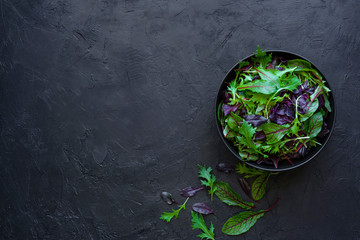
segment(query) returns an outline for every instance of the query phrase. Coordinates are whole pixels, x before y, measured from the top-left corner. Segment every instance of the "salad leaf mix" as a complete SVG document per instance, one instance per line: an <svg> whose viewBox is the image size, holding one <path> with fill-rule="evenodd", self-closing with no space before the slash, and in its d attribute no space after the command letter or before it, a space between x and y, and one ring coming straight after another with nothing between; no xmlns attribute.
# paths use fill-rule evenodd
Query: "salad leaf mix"
<svg viewBox="0 0 360 240"><path fill-rule="evenodd" d="M326 87L321 75L309 62L301 59L285 59L280 56L274 56L263 51L258 47L257 51L250 61L240 62L235 72L235 78L229 82L225 82L227 88L222 95L222 100L218 106L218 119L222 127L224 137L230 141L237 147L240 157L245 161L255 161L259 164L263 163L272 164L277 168L279 162L285 160L293 164L292 160L306 155L310 148L320 144L317 140L326 136L329 132L325 119L328 113L332 111L328 98L330 89Z"/></svg>

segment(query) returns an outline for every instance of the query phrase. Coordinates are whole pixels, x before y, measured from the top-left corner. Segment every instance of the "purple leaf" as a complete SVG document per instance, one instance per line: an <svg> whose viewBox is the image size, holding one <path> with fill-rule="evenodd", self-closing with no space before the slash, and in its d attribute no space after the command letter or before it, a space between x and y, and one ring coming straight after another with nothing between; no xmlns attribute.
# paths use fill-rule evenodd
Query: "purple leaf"
<svg viewBox="0 0 360 240"><path fill-rule="evenodd" d="M167 203L169 205L173 204L173 203L177 204L177 202L173 199L171 194L167 192L162 192L160 195L163 201Z"/></svg>
<svg viewBox="0 0 360 240"><path fill-rule="evenodd" d="M198 212L198 213L206 215L214 213L214 212L207 204L203 203L194 203L192 207L193 211Z"/></svg>
<svg viewBox="0 0 360 240"><path fill-rule="evenodd" d="M204 187L197 187L199 188L188 186L190 187L187 187L181 190L181 191L180 195L184 197L191 197L195 195L196 193L197 192L204 189Z"/></svg>
<svg viewBox="0 0 360 240"><path fill-rule="evenodd" d="M275 123L279 125L283 125L289 123L290 123L294 120L295 116L295 108L293 102L288 99L286 99L280 103L277 103L272 109L270 112L269 117L270 120Z"/></svg>
<svg viewBox="0 0 360 240"><path fill-rule="evenodd" d="M317 138L322 138L324 137L330 132L328 128L327 127L327 123L325 122L323 122L323 124L322 128L320 132L317 136Z"/></svg>
<svg viewBox="0 0 360 240"><path fill-rule="evenodd" d="M233 105L224 104L222 107L224 114L226 117L229 113L230 114L231 111L235 112L239 107L241 104L234 105L232 106Z"/></svg>
<svg viewBox="0 0 360 240"><path fill-rule="evenodd" d="M300 156L305 156L306 154L309 150L305 145L305 144L299 149L298 154L299 152Z"/></svg>
<svg viewBox="0 0 360 240"><path fill-rule="evenodd" d="M252 125L252 126L257 127L268 121L264 116L252 114L250 115L248 115L244 116L245 121Z"/></svg>
<svg viewBox="0 0 360 240"><path fill-rule="evenodd" d="M274 59L270 64L269 62L266 68L267 69L274 69L276 65L276 58L274 58Z"/></svg>
<svg viewBox="0 0 360 240"><path fill-rule="evenodd" d="M230 98L231 98L231 94L229 94L225 89L223 92L223 101L225 104L228 103Z"/></svg>
<svg viewBox="0 0 360 240"><path fill-rule="evenodd" d="M325 103L325 100L323 96L324 95L320 95L318 98L319 105L317 109L317 111L324 107Z"/></svg>
<svg viewBox="0 0 360 240"><path fill-rule="evenodd" d="M255 201L252 196L251 193L251 189L249 184L246 180L246 179L242 177L238 177L238 181L241 187L247 196L251 199ZM256 202L258 202L257 200Z"/></svg>
<svg viewBox="0 0 360 240"><path fill-rule="evenodd" d="M262 131L258 131L260 132L256 132L254 135L254 139L257 140L265 140L266 138L266 136L264 132Z"/></svg>
<svg viewBox="0 0 360 240"><path fill-rule="evenodd" d="M216 165L216 169L221 172L230 173L231 173L235 171L235 167L234 166L227 163L220 163Z"/></svg>

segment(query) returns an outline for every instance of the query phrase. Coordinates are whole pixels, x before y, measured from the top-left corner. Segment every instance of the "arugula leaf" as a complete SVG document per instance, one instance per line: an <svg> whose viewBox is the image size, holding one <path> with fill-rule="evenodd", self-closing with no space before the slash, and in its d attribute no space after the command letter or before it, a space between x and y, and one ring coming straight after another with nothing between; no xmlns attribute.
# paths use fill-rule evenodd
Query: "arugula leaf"
<svg viewBox="0 0 360 240"><path fill-rule="evenodd" d="M251 167L247 167L246 164L242 163L238 163L236 166L236 169L237 173L242 174L244 178L249 178L257 176L264 174L268 173L267 172L262 170L253 168Z"/></svg>
<svg viewBox="0 0 360 240"><path fill-rule="evenodd" d="M179 209L175 210L172 209L172 212L163 212L163 213L160 218L161 219L167 222L170 222L174 216L176 220L177 219L180 211L183 209L185 209L185 206L189 198L188 197L182 205L181 205Z"/></svg>
<svg viewBox="0 0 360 240"><path fill-rule="evenodd" d="M259 127L265 132L265 133L267 141L268 144L272 144L277 142L281 140L287 133L290 127L287 127L283 125L279 125L274 123L266 123Z"/></svg>
<svg viewBox="0 0 360 240"><path fill-rule="evenodd" d="M191 213L192 215L192 226L191 226L193 230L195 229L199 229L203 232L197 236L202 239L205 238L209 240L215 240L214 235L214 227L211 221L210 229L208 229L202 215L200 214L198 214L192 211Z"/></svg>
<svg viewBox="0 0 360 240"><path fill-rule="evenodd" d="M253 199L257 201L261 199L265 193L265 189L269 178L271 174L269 173L267 174L263 174L257 177L253 183L252 186L251 191Z"/></svg>
<svg viewBox="0 0 360 240"><path fill-rule="evenodd" d="M228 183L222 182L218 182L218 180L215 184L217 188L217 190L215 193L216 195L221 201L230 206L238 206L245 209L249 209L254 208L254 204L252 203L246 202L242 200L241 196L237 193L230 187Z"/></svg>
<svg viewBox="0 0 360 240"><path fill-rule="evenodd" d="M213 194L216 192L217 188L214 184L216 180L216 178L212 173L211 175L212 168L210 167L206 168L200 165L197 166L200 168L199 174L199 178L202 178L206 180L200 180L202 184L202 185L206 186L210 188L209 191L210 196L211 194L211 201L213 198Z"/></svg>
<svg viewBox="0 0 360 240"><path fill-rule="evenodd" d="M226 221L222 228L222 232L229 235L239 235L246 232L256 223L259 218L263 217L265 213L272 209L277 203L279 199L272 205L272 206L265 210L261 210L256 212L250 211L241 212L241 213L230 218Z"/></svg>
<svg viewBox="0 0 360 240"><path fill-rule="evenodd" d="M323 123L323 118L321 112L318 112L311 117L309 121L308 129L307 133L310 138L315 137L320 133Z"/></svg>

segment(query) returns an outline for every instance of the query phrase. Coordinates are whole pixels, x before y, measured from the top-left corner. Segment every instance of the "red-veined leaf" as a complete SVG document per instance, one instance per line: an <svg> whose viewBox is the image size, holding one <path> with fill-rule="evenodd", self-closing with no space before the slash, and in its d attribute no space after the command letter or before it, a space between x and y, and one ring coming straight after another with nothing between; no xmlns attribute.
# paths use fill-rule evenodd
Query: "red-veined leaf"
<svg viewBox="0 0 360 240"><path fill-rule="evenodd" d="M222 228L222 232L229 235L239 235L248 231L257 221L260 218L267 212L274 207L277 203L279 199L277 199L277 200L272 206L265 210L261 210L256 212L250 211L245 211L228 219L225 223Z"/></svg>
<svg viewBox="0 0 360 240"><path fill-rule="evenodd" d="M246 202L242 200L241 196L237 193L230 187L228 183L222 182L215 182L214 186L216 186L217 190L215 193L216 195L221 201L230 206L238 206L245 209L249 209L254 208L254 204L252 203Z"/></svg>
<svg viewBox="0 0 360 240"><path fill-rule="evenodd" d="M268 180L270 176L270 174L263 174L259 176L255 179L255 180L252 185L252 187L251 191L253 199L257 201L261 199L263 196L265 192L265 190Z"/></svg>
<svg viewBox="0 0 360 240"><path fill-rule="evenodd" d="M265 132L265 133L267 141L268 144L272 144L277 142L281 140L285 135L289 129L289 127L287 127L273 123L266 123L259 127Z"/></svg>
<svg viewBox="0 0 360 240"><path fill-rule="evenodd" d="M308 136L311 138L316 137L319 133L321 131L323 123L323 118L321 112L319 112L315 114L310 118L309 123L308 132Z"/></svg>

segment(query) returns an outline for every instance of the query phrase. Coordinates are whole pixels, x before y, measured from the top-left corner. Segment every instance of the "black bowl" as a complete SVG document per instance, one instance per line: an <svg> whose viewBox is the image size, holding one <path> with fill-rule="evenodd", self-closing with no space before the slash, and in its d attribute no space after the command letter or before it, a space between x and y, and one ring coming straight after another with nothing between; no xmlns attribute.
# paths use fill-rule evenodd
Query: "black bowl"
<svg viewBox="0 0 360 240"><path fill-rule="evenodd" d="M328 98L333 112L329 112L325 120L328 125L328 128L330 131L328 135L317 141L323 145L320 146L312 147L309 151L304 157L297 159L293 159L294 166L287 161L280 161L277 168L273 165L263 164L257 164L256 161L243 161L241 157L239 156L237 148L229 141L224 137L222 132L222 127L217 117L218 106L222 99L222 93L227 87L224 82L229 82L235 78L235 73L234 69L239 68L237 63L226 75L220 86L216 100L215 113L217 128L222 139L227 147L240 161L245 163L250 166L255 168L267 171L284 171L296 168L303 165L313 159L324 147L328 141L333 131L335 123L335 106L334 97L331 91ZM332 89L329 84L324 75L312 62L305 58L299 55L290 52L277 50L271 50L266 53L272 53L273 56L283 57L288 60L295 59L302 59L307 61L311 63L312 67L318 71L326 82L325 85L330 89ZM242 59L242 61L250 61L254 54Z"/></svg>

